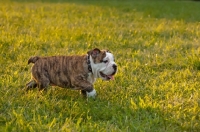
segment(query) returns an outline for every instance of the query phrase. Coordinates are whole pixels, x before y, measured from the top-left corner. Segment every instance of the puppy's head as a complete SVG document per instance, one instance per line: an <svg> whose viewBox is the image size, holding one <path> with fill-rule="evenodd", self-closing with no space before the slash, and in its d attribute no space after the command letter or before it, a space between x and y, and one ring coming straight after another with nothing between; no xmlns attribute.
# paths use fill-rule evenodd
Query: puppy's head
<svg viewBox="0 0 200 132"><path fill-rule="evenodd" d="M94 49L87 52L90 57L91 64L93 72L94 72L93 74L98 78L102 78L104 80L113 80L114 78L115 73L116 75L117 69L117 64L115 63L113 54L111 53L107 50L100 50L97 48Z"/></svg>

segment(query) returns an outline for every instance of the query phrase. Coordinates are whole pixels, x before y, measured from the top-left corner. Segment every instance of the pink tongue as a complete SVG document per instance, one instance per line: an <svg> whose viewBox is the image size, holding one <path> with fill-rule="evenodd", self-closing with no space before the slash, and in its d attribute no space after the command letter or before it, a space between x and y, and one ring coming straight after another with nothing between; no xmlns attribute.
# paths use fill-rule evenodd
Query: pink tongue
<svg viewBox="0 0 200 132"><path fill-rule="evenodd" d="M114 80L114 76L110 76L112 75L108 76L111 80Z"/></svg>

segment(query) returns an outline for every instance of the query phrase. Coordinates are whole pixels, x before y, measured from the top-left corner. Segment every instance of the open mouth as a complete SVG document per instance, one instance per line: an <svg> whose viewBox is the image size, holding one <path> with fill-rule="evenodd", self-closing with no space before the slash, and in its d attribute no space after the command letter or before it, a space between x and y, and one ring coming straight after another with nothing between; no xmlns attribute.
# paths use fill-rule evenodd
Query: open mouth
<svg viewBox="0 0 200 132"><path fill-rule="evenodd" d="M114 80L114 75L107 75L102 72L100 72L100 74L102 77L107 79L108 80Z"/></svg>

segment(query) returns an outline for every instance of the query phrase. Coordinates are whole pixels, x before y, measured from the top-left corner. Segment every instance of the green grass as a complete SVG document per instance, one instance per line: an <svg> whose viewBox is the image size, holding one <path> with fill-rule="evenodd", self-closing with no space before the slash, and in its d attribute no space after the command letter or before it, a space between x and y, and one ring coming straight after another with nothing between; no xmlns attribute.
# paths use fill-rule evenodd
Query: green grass
<svg viewBox="0 0 200 132"><path fill-rule="evenodd" d="M181 131L196 132L200 130L200 32L200 3L192 1L155 1L151 0L135 1L112 1L103 0L99 2L91 0L84 1L44 0L36 0L31 2L27 0L11 0L6 2L0 1L0 114L0 131L53 131L81 131L102 132L106 131L149 132L177 132ZM36 90L28 92L22 90L27 82L30 80L30 73L31 65L27 65L27 61L30 56L38 55L42 56L59 55L84 54L89 50L96 47L103 49L108 49L114 53L119 69L114 81L106 82L99 80L95 83L95 87L98 93L98 97L94 100L90 99L86 100L81 97L78 91L73 91L56 87L51 87L47 93L40 93Z"/></svg>

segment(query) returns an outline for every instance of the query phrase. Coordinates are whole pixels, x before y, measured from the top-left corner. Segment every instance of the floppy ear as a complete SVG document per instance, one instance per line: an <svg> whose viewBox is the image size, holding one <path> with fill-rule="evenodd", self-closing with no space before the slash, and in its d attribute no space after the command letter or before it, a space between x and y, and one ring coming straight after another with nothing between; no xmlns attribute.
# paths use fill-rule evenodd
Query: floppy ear
<svg viewBox="0 0 200 132"><path fill-rule="evenodd" d="M92 56L92 58L96 58L99 54L101 51L97 48L94 49L89 51L88 50L87 54Z"/></svg>

